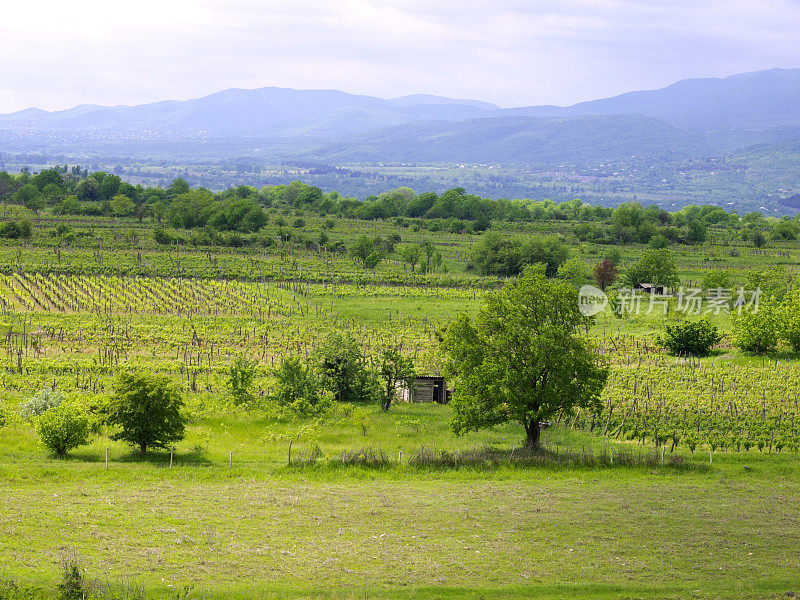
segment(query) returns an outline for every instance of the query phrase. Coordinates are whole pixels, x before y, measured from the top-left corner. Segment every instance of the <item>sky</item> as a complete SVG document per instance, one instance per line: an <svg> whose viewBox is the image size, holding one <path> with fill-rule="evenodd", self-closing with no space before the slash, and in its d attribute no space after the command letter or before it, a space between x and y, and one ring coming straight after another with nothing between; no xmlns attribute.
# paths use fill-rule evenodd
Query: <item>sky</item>
<svg viewBox="0 0 800 600"><path fill-rule="evenodd" d="M685 78L724 76L767 68L800 68L800 0L637 0L484 1L470 0L411 0L400 2L369 0L140 0L134 2L29 0L4 6L0 32L0 113L35 107L53 111L81 104L137 104L168 99L191 99L232 87L255 88L267 86L338 90L387 98L419 92L489 101L502 106L565 105L639 89L655 89Z"/></svg>

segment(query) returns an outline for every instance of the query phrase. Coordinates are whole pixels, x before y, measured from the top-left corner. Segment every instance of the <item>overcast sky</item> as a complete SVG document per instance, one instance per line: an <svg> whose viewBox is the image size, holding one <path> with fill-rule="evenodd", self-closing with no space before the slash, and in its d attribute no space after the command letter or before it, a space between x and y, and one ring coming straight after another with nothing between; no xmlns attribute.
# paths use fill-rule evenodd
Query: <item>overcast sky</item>
<svg viewBox="0 0 800 600"><path fill-rule="evenodd" d="M774 67L800 68L800 0L638 0L483 1L469 0L414 0L391 2L372 0L139 0L119 3L106 0L5 2L0 30L0 113L34 106L50 110L82 104L134 104L165 99L189 99L232 87L253 88L267 86L338 90L387 97L420 92L490 101L502 105L569 104L637 89L653 89L690 77L714 77Z"/></svg>

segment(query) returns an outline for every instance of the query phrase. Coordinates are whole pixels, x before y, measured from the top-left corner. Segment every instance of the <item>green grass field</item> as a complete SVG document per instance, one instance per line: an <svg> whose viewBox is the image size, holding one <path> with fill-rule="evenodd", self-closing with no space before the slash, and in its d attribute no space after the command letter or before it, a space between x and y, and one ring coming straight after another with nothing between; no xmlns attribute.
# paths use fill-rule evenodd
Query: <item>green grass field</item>
<svg viewBox="0 0 800 600"><path fill-rule="evenodd" d="M365 433L357 423L328 424L321 433L294 445L297 458L311 445L320 445L324 456L314 465L287 466L287 443L280 436L294 425L274 420L258 422L233 413L223 422L217 417L195 423L169 469L169 455L161 451L144 461L104 437L65 460L51 459L22 424L6 430L0 469L2 577L52 591L60 577L60 560L65 553L74 553L90 578L143 586L149 597L173 597L188 584L195 598L490 598L776 598L800 586L800 465L795 456L755 453L717 454L711 467L707 454L682 452L683 466L585 466L574 464L414 467L407 460L422 443L437 449L466 450L488 443L507 451L522 439L520 429L511 426L458 439L446 431L450 408L436 405L397 405L387 416L371 406L363 409L370 423ZM546 433L548 447L584 447L588 453L640 448L557 428ZM392 464L381 468L340 465L340 451L364 446L386 449ZM105 470L104 447L111 446L110 469ZM402 465L394 464L399 448L405 453ZM204 431L213 432L197 450Z"/></svg>

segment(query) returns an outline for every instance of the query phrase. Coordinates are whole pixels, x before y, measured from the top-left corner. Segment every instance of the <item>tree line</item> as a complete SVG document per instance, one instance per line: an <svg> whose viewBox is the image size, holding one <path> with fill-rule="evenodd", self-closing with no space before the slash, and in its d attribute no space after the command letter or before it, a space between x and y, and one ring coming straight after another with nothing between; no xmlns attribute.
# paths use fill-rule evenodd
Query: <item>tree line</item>
<svg viewBox="0 0 800 600"><path fill-rule="evenodd" d="M456 233L480 233L492 227L492 222L530 223L560 221L571 224L574 234L582 241L604 244L647 243L659 249L674 243L701 244L707 240L709 228L728 230L742 241L761 247L770 240L795 240L800 234L800 215L794 218L765 217L758 211L741 216L717 206L688 206L676 212L669 212L654 205L644 206L636 202L623 203L613 208L587 204L578 199L557 203L549 200L507 199L494 200L467 193L464 188L454 188L439 194L432 192L418 193L405 186L360 200L340 196L336 191L324 192L319 188L299 181L260 188L242 185L216 193L204 188L192 188L182 179L175 179L168 188L147 187L123 181L118 175L101 172L90 173L80 167L63 165L32 174L26 169L15 175L0 171L0 201L23 205L37 213L47 207L60 214L154 219L159 225L176 229L208 229L214 231L249 233L257 232L269 222L265 209L312 212L318 215L366 220L391 219L401 226Z"/></svg>

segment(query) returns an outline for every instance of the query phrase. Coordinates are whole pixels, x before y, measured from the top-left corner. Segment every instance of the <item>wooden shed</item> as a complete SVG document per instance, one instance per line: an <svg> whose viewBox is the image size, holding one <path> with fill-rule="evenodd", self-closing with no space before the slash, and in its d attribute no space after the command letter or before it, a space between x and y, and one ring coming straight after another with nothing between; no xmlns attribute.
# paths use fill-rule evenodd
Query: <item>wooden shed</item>
<svg viewBox="0 0 800 600"><path fill-rule="evenodd" d="M441 376L418 376L414 379L412 390L405 382L401 382L398 387L402 400L409 402L429 403L434 402L442 404L446 404L449 400L448 391L446 385L445 378Z"/></svg>
<svg viewBox="0 0 800 600"><path fill-rule="evenodd" d="M660 284L644 283L640 283L634 286L634 291L641 291L645 292L649 294L660 295L664 295L664 286Z"/></svg>

